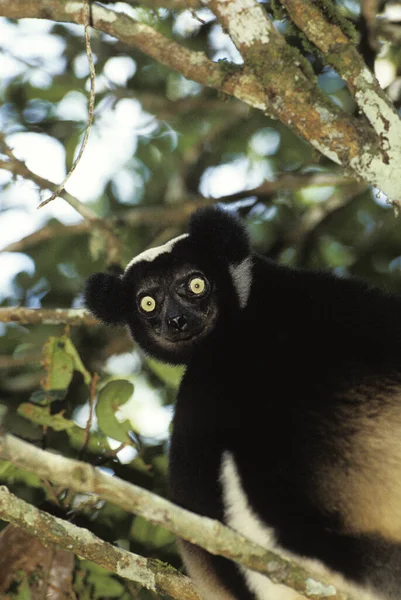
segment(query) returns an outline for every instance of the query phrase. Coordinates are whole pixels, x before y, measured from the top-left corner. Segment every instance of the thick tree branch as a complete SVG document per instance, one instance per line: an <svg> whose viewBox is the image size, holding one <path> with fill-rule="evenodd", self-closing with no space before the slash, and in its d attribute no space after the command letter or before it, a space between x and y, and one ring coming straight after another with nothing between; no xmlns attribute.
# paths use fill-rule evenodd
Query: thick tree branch
<svg viewBox="0 0 401 600"><path fill-rule="evenodd" d="M248 71L229 74L217 64L208 59L203 52L195 52L189 50L172 40L167 38L147 24L140 23L124 14L115 12L93 2L91 6L93 27L117 38L128 45L136 47L156 60L178 71L188 78L208 86L216 88L243 101L252 106L259 108L266 109L266 104L263 92L256 78ZM0 0L0 16L5 16L11 18L40 18L63 22L70 22L83 24L83 3L78 1L56 2L52 0L19 0L17 4L12 0Z"/></svg>
<svg viewBox="0 0 401 600"><path fill-rule="evenodd" d="M65 520L53 516L40 510L11 494L6 486L0 486L0 518L19 527L29 534L38 538L45 547L64 549L89 560L126 579L139 583L146 588L157 593L167 594L178 600L201 600L188 577L180 574L171 567L167 567L161 562L131 553L102 540L86 529L76 526Z"/></svg>
<svg viewBox="0 0 401 600"><path fill-rule="evenodd" d="M376 78L367 68L355 45L342 30L339 25L334 24L327 19L327 12L323 13L318 4L309 0L281 0L292 20L319 49L323 54L328 63L333 66L346 83L362 113L367 118L380 141L378 157L372 157L369 167L374 169L378 173L394 162L400 163L401 139L401 123L398 113L386 94L381 88ZM365 168L363 164L364 158L359 155L351 158L351 165L359 172ZM360 165L356 166L357 161L361 161Z"/></svg>
<svg viewBox="0 0 401 600"><path fill-rule="evenodd" d="M288 124L334 162L351 167L360 177L377 186L395 201L401 200L401 177L399 171L401 160L401 121L382 91L378 91L378 83L363 63L352 44L339 28L319 19L331 33L328 46L332 51L332 61L339 64L350 88L355 90L355 95L361 111L370 123L349 117L329 106L323 92L318 91L302 56L287 45L283 37L272 25L261 5L254 0L209 0L208 4L231 37L248 66L252 68L263 86L274 112L282 122ZM326 47L326 35L322 39L316 33L315 5L290 0L286 0L286 6L297 7L296 17L310 6L309 16L298 20L314 43ZM338 61L335 51L338 44L343 51Z"/></svg>
<svg viewBox="0 0 401 600"><path fill-rule="evenodd" d="M262 7L254 0L210 0L208 4L243 55L246 66L239 72L229 73L211 61L202 52L193 52L162 35L147 24L139 23L127 16L113 11L94 2L92 6L92 21L94 27L138 48L160 62L177 70L189 78L232 95L253 106L270 112L305 138L324 155L346 168L352 168L358 176L377 186L393 200L401 199L401 176L399 166L401 162L401 126L398 118L378 95L375 82L367 69L359 73L359 102L373 126L344 112L327 98L316 84L306 60L285 42L284 38L273 26ZM0 13L11 18L31 17L83 23L83 3L74 1L60 3L53 0L19 0L18 4L11 0L1 0ZM379 114L384 111L382 120Z"/></svg>
<svg viewBox="0 0 401 600"><path fill-rule="evenodd" d="M178 536L202 547L214 554L219 554L267 575L273 582L287 585L307 597L312 597L318 600L327 597L327 586L331 582L323 581L326 592L317 593L313 582L322 580L320 576L313 575L301 567L255 544L217 521L191 513L148 491L114 477L87 464L39 449L9 434L3 434L0 438L0 458L10 462L41 477L80 493L90 493L119 506L128 512L132 512L165 528ZM330 599L335 600L345 600L349 596L331 586Z"/></svg>

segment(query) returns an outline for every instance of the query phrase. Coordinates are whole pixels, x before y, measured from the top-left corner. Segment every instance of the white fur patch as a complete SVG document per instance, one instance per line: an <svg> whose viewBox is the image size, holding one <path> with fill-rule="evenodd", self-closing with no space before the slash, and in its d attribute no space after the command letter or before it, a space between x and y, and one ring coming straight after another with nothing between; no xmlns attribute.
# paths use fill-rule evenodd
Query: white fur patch
<svg viewBox="0 0 401 600"><path fill-rule="evenodd" d="M248 301L251 289L252 281L252 257L248 257L236 265L231 265L229 268L230 273L239 299L240 307L244 308Z"/></svg>
<svg viewBox="0 0 401 600"><path fill-rule="evenodd" d="M220 478L222 484L225 521L228 525L248 538L263 547L270 548L275 545L275 538L272 529L266 527L249 505L246 495L243 489L233 455L226 450L223 455ZM280 592L287 591L281 586L276 586L265 576L241 566L241 570L250 589L255 593L258 600L272 600L272 598L283 600L294 599L300 596L294 592L292 595L282 596ZM274 589L276 593L272 593Z"/></svg>
<svg viewBox="0 0 401 600"><path fill-rule="evenodd" d="M225 523L246 537L258 544L273 551L277 551L282 556L294 560L312 573L316 575L316 579L310 578L308 582L311 594L316 593L312 590L320 589L319 594L325 594L328 600L336 593L336 589L347 591L359 600L385 600L382 596L368 590L349 583L340 575L331 571L318 561L313 559L297 556L277 545L273 529L266 526L250 506L242 484L234 458L231 452L225 451L222 458L220 480L222 485ZM266 576L240 566L242 572L250 589L254 592L258 600L307 600L304 596L284 585L272 583ZM334 585L323 585L319 580L319 576L329 581Z"/></svg>
<svg viewBox="0 0 401 600"><path fill-rule="evenodd" d="M139 262L144 261L151 262L160 255L164 253L170 253L177 241L188 237L188 234L182 234L162 245L144 251L135 257L130 261L126 267L125 272L133 265Z"/></svg>

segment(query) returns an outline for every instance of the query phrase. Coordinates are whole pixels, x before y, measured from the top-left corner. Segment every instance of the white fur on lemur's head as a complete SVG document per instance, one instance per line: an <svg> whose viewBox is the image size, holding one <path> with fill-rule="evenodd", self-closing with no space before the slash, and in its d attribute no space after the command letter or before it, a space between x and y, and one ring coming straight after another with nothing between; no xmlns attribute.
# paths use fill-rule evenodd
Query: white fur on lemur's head
<svg viewBox="0 0 401 600"><path fill-rule="evenodd" d="M182 239L185 239L190 234L183 234L170 240L163 245L147 249L136 256L126 265L125 272L133 265L142 261L146 261L151 262L160 255L164 253L170 253L173 249L176 242Z"/></svg>
<svg viewBox="0 0 401 600"><path fill-rule="evenodd" d="M189 220L189 233L181 235L160 246L146 250L132 259L121 276L103 273L94 274L87 282L85 292L85 304L99 318L107 324L128 324L134 339L148 353L165 362L187 362L193 350L219 323L247 306L250 297L252 284L252 258L247 234L243 225L235 215L215 207L196 210Z"/></svg>

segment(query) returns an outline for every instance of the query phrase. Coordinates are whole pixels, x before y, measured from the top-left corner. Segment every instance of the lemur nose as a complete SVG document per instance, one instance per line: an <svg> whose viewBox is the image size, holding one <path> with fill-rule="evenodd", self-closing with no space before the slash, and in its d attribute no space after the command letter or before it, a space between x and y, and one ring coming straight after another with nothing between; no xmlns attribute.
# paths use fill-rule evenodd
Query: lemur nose
<svg viewBox="0 0 401 600"><path fill-rule="evenodd" d="M188 326L187 320L186 320L185 316L181 315L173 317L172 317L168 319L168 322L169 326L178 331L184 331Z"/></svg>

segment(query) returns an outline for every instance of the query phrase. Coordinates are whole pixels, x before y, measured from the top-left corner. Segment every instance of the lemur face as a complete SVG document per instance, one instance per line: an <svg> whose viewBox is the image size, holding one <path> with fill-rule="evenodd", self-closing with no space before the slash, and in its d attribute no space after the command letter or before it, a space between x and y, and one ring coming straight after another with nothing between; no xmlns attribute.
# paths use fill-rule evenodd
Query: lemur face
<svg viewBox="0 0 401 600"><path fill-rule="evenodd" d="M160 246L145 251L132 259L121 276L104 273L95 273L88 279L85 290L85 304L105 324L127 324L134 339L145 352L159 360L173 364L184 364L188 362L195 348L211 333L218 323L246 306L252 283L252 264L248 240L243 228L235 218L218 209L210 208L196 212L190 221L188 234L181 235Z"/></svg>
<svg viewBox="0 0 401 600"><path fill-rule="evenodd" d="M160 359L171 363L186 363L193 350L213 329L217 321L219 312L216 286L210 275L206 275L195 260L189 260L188 249L184 247L185 259L179 247L181 238L186 243L182 237L177 240L170 241L167 245L153 249L138 256L129 264L123 277L128 296L127 321L133 336L146 351Z"/></svg>

